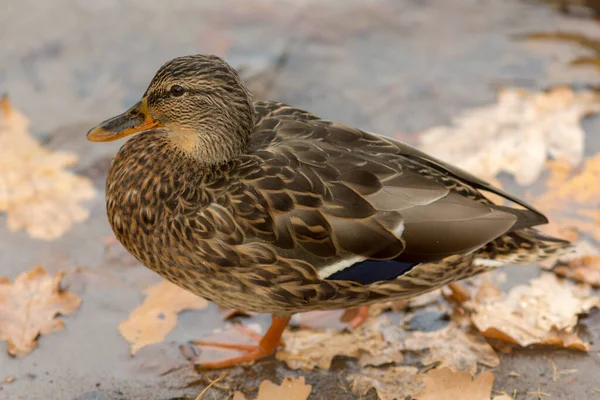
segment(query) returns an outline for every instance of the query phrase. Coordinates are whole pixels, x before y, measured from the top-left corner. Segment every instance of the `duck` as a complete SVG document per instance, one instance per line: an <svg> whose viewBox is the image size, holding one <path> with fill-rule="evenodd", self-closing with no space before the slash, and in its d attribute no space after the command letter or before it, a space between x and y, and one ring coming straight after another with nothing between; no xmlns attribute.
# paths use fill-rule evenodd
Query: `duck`
<svg viewBox="0 0 600 400"><path fill-rule="evenodd" d="M256 101L234 68L218 56L199 54L174 58L160 67L139 102L123 113L99 124L87 133L88 141L106 142L128 137L110 164L106 185L106 207L109 222L118 241L143 265L181 287L222 307L273 315L270 327L254 346L197 341L199 345L240 350L242 355L201 364L205 368L223 368L254 362L274 354L282 344L281 337L292 315L301 312L366 307L374 303L414 297L466 278L507 265L530 264L562 254L571 245L566 241L545 235L533 227L547 223L549 219L526 202L457 167L422 152L402 142L317 116L310 112L275 101Z"/></svg>

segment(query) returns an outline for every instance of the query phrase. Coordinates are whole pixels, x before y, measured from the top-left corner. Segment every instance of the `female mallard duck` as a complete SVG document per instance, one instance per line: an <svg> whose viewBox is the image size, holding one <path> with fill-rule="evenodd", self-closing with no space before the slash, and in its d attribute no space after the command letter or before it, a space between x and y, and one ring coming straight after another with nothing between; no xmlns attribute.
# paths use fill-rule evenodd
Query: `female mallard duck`
<svg viewBox="0 0 600 400"><path fill-rule="evenodd" d="M419 295L455 281L510 263L527 263L558 254L568 243L538 233L530 227L548 222L545 217L529 205L471 175L400 142L335 122L320 119L311 113L276 102L253 102L248 90L234 69L217 56L197 55L174 59L163 65L152 80L141 101L124 113L93 128L87 136L90 141L110 141L140 132L123 145L111 165L106 186L108 218L117 238L141 263L176 284L224 307L273 314L273 323L257 346L221 345L246 351L243 356L203 365L214 368L254 361L275 352L291 314L313 310L339 309ZM495 204L485 195L492 193L511 201L515 207Z"/></svg>

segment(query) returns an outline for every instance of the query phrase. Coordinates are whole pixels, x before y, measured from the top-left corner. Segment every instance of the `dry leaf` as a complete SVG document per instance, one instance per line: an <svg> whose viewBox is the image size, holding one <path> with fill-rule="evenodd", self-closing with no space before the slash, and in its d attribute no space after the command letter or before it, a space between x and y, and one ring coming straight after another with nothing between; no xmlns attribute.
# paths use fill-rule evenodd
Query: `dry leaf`
<svg viewBox="0 0 600 400"><path fill-rule="evenodd" d="M559 280L554 274L546 273L533 280L527 285L521 285L514 288L507 294L497 299L488 299L480 304L472 304L474 311L471 317L474 324L482 333L486 337L505 341L523 346L535 344L556 346L583 350L587 349L587 345L580 340L574 332L578 319L578 315L600 306L600 299L590 294L589 287L578 286L569 281Z"/></svg>
<svg viewBox="0 0 600 400"><path fill-rule="evenodd" d="M402 361L403 357L401 353L401 343L391 343L384 341L380 326L388 320L384 318L370 318L356 330L349 332L328 329L320 330L305 329L284 332L283 337L285 348L276 354L277 359L284 361L290 368L310 370L318 367L322 369L330 369L333 357L342 356L358 358L361 365L380 365L385 363Z"/></svg>
<svg viewBox="0 0 600 400"><path fill-rule="evenodd" d="M81 300L76 294L60 291L60 283L64 273L58 273L53 277L48 275L45 269L41 267L19 274L12 285L8 278L0 278L0 340L8 341L8 353L14 356L20 356L30 353L37 345L36 338L40 335L45 335L62 329L65 325L63 321L55 318L58 314L65 315L72 313L79 307Z"/></svg>
<svg viewBox="0 0 600 400"><path fill-rule="evenodd" d="M207 301L187 291L168 281L163 281L145 290L146 300L130 314L127 320L122 321L119 325L119 331L124 338L131 343L131 354L135 354L142 347L162 341L169 332L176 326L178 312L189 309L202 309L209 305Z"/></svg>
<svg viewBox="0 0 600 400"><path fill-rule="evenodd" d="M482 373L473 381L470 373L464 372L455 372L448 368L438 368L428 372L423 378L426 387L424 391L417 395L418 400L489 400L491 397L492 386L494 381L494 377L492 373L488 371Z"/></svg>
<svg viewBox="0 0 600 400"><path fill-rule="evenodd" d="M575 173L567 162L563 160L556 160L548 163L550 174L547 181L547 192L535 198L534 205L547 215L551 221L550 225L544 230L551 234L559 234L570 227L575 227L579 231L591 235L596 241L600 241L600 184L600 153L586 160L582 168Z"/></svg>
<svg viewBox="0 0 600 400"><path fill-rule="evenodd" d="M7 224L10 231L26 230L31 237L48 240L60 237L76 222L80 222L88 218L89 212L78 203L93 198L96 193L90 180L64 170L77 162L77 158L73 153L53 152L44 148L27 133L29 122L24 115L10 105L9 100L5 97L0 100L0 210L8 213Z"/></svg>
<svg viewBox="0 0 600 400"><path fill-rule="evenodd" d="M557 87L547 92L531 93L518 89L506 89L500 91L497 104L486 106L465 112L454 119L454 127L434 127L423 133L420 138L422 150L468 171L485 179L491 179L501 172L512 174L520 185L527 185L533 183L541 173L548 156L567 159L572 165L577 165L583 159L584 133L578 122L582 117L600 110L597 95L590 91L574 93L569 87Z"/></svg>
<svg viewBox="0 0 600 400"><path fill-rule="evenodd" d="M295 378L287 376L279 386L267 380L261 382L256 400L306 400L310 394L312 386L305 383L305 378L301 377ZM233 400L247 400L244 394L236 390L233 397Z"/></svg>
<svg viewBox="0 0 600 400"><path fill-rule="evenodd" d="M600 286L600 251L588 241L582 240L576 243L573 251L560 257L556 263L553 270L557 275L565 277L590 284L594 286Z"/></svg>
<svg viewBox="0 0 600 400"><path fill-rule="evenodd" d="M588 283L595 286L600 286L600 255L587 255L573 259L566 265L560 265L554 270L558 275L567 277L579 281Z"/></svg>
<svg viewBox="0 0 600 400"><path fill-rule="evenodd" d="M375 317L371 316L361 326L351 332L327 329L323 330L304 329L284 331L283 338L286 347L276 354L276 358L285 362L290 368L310 370L316 368L329 369L334 357L341 356L358 358L359 365L364 366L370 365L375 366L403 361L403 343L393 338L384 340L383 326L389 324L387 318L380 316Z"/></svg>
<svg viewBox="0 0 600 400"><path fill-rule="evenodd" d="M464 327L458 326L460 325L453 321L444 328L433 332L413 332L404 342L406 350L415 351L427 351L427 354L422 358L421 363L427 366L438 362L440 367L450 367L462 371L466 371L472 374L476 372L478 363L489 367L495 367L499 365L499 359L496 353L488 342L478 333L473 331L468 326Z"/></svg>
<svg viewBox="0 0 600 400"><path fill-rule="evenodd" d="M352 391L359 396L363 396L372 388L376 389L379 400L390 400L410 398L423 389L422 375L418 375L418 368L407 366L396 366L398 367L380 368L368 367L362 368L359 372L349 375L349 379L353 381L352 386Z"/></svg>

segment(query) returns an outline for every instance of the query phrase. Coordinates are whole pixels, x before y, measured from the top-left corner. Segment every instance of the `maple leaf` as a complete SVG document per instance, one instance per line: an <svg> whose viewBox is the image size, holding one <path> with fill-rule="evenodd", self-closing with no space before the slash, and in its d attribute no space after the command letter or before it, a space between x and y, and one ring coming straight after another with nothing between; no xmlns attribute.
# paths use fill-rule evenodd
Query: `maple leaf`
<svg viewBox="0 0 600 400"><path fill-rule="evenodd" d="M499 92L498 103L465 112L454 119L454 127L434 127L421 134L420 145L422 150L485 179L491 179L501 172L512 174L520 185L527 185L533 183L543 170L546 159L550 156L554 158L565 158L573 165L577 165L583 159L584 133L578 122L582 117L600 110L600 103L597 95L590 91L574 93L569 87L557 87L546 92L532 93L518 89L504 89Z"/></svg>
<svg viewBox="0 0 600 400"><path fill-rule="evenodd" d="M128 318L119 324L119 331L124 338L131 343L131 354L148 345L162 341L171 330L176 326L178 312L189 309L203 309L209 304L206 300L191 293L168 281L163 281L150 287L144 291L147 297L141 305L132 311Z"/></svg>
<svg viewBox="0 0 600 400"><path fill-rule="evenodd" d="M65 326L64 321L56 318L57 315L67 315L75 311L81 305L81 300L76 294L60 291L60 283L64 273L60 272L53 277L48 275L45 269L41 267L19 274L12 285L8 278L0 278L0 340L8 341L8 353L14 356L23 356L32 351L37 345L37 339L39 335L45 335L60 330Z"/></svg>
<svg viewBox="0 0 600 400"><path fill-rule="evenodd" d="M454 371L449 368L437 368L430 371L422 378L425 385L425 390L418 394L417 399L422 400L489 400L491 397L492 386L494 381L494 377L492 373L488 371L482 373L473 381L470 372Z"/></svg>
<svg viewBox="0 0 600 400"><path fill-rule="evenodd" d="M283 381L281 385L277 385L267 380L262 381L259 387L258 396L255 400L306 400L310 394L312 386L305 383L305 377L300 377L296 378L290 377L286 377ZM247 400L244 394L236 390L233 397L233 400Z"/></svg>
<svg viewBox="0 0 600 400"><path fill-rule="evenodd" d="M62 152L53 152L40 146L27 132L29 122L24 115L10 105L7 96L0 99L0 211L6 212L8 229L12 231L26 230L31 237L47 240L56 239L66 232L76 222L80 222L88 218L89 212L78 203L90 199L96 195L91 180L63 170L77 163L77 158L74 154Z"/></svg>
<svg viewBox="0 0 600 400"><path fill-rule="evenodd" d="M379 400L389 400L411 398L417 393L421 391L424 387L422 375L418 374L418 368L407 366L392 366L394 367L382 368L366 367L348 377L352 382L351 388L354 393L360 396L364 395L372 388L376 389Z"/></svg>
<svg viewBox="0 0 600 400"><path fill-rule="evenodd" d="M452 321L445 328L431 332L414 332L404 341L405 349L412 351L428 351L421 361L422 365L431 365L438 362L440 367L452 367L458 370L469 372L473 374L476 372L478 363L489 367L495 367L499 365L499 359L496 353L488 342L478 333L471 330L469 326L462 327L457 323Z"/></svg>
<svg viewBox="0 0 600 400"><path fill-rule="evenodd" d="M560 235L571 226L579 231L591 235L596 241L600 241L600 185L600 153L586 160L581 169L575 173L568 163L563 160L555 160L548 163L549 171L549 176L547 180L547 191L541 195L534 197L534 205L548 216L551 222L549 226L542 228L546 233Z"/></svg>
<svg viewBox="0 0 600 400"><path fill-rule="evenodd" d="M527 285L521 285L514 288L507 294L499 298L489 298L480 303L472 303L473 311L471 318L475 326L486 337L524 346L535 344L563 347L581 350L588 350L588 345L582 342L574 331L579 315L587 312L595 307L600 307L600 298L591 295L589 287L578 286L569 281L559 280L554 274L546 273L533 280Z"/></svg>

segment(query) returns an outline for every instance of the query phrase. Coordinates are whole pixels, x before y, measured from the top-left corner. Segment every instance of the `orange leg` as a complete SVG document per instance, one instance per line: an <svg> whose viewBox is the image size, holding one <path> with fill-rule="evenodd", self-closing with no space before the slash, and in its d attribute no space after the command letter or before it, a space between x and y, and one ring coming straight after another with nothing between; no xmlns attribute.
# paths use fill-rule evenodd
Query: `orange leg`
<svg viewBox="0 0 600 400"><path fill-rule="evenodd" d="M351 329L355 329L359 327L361 325L367 320L369 313L369 307L367 306L362 306L358 308L358 312L357 313L348 324Z"/></svg>
<svg viewBox="0 0 600 400"><path fill-rule="evenodd" d="M271 325L257 345L250 345L232 344L211 342L199 341L192 342L197 345L239 350L247 353L243 355L213 362L207 362L197 365L203 369L215 369L231 367L241 363L251 363L268 356L274 353L281 343L281 337L284 330L290 321L290 317L277 317L273 316Z"/></svg>

